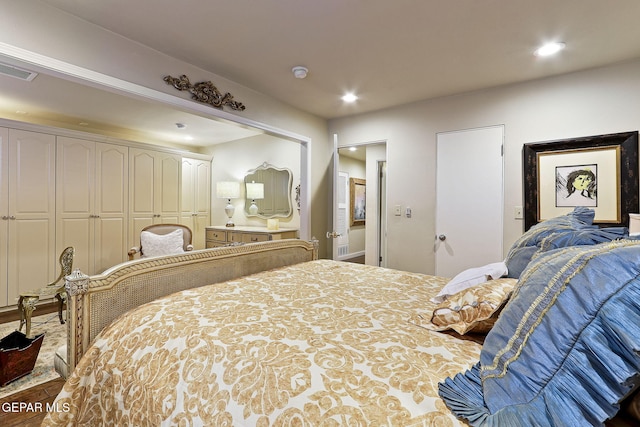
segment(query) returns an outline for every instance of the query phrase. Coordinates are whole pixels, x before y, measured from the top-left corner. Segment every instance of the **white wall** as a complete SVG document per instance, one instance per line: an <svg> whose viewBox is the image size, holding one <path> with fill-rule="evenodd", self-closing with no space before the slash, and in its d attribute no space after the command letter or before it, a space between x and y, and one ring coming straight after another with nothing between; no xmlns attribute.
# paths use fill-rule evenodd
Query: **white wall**
<svg viewBox="0 0 640 427"><path fill-rule="evenodd" d="M409 104L382 111L329 121L330 134L336 133L341 146L376 140L387 140L388 190L388 266L418 272L433 273L435 268L433 241L435 234L435 163L436 133L501 124L505 125L505 165L504 246L505 252L523 231L523 221L514 219L513 207L523 205L522 182L522 147L525 143L635 130L640 129L640 60L614 66L575 73L509 86ZM389 209L393 205L412 206L413 218L393 216Z"/></svg>

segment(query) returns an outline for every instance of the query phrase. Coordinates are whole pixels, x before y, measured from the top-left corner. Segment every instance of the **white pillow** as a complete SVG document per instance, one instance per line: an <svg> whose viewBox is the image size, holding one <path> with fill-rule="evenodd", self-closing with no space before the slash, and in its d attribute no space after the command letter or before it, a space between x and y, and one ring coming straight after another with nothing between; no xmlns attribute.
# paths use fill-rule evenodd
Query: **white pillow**
<svg viewBox="0 0 640 427"><path fill-rule="evenodd" d="M183 253L183 229L178 229L170 233L162 235L156 234L146 231L142 231L140 236L143 255L146 257L150 257Z"/></svg>
<svg viewBox="0 0 640 427"><path fill-rule="evenodd" d="M476 285L486 282L492 279L497 279L507 274L508 270L504 261L465 270L457 275L447 283L435 297L431 301L435 303L440 303L444 301L450 296Z"/></svg>

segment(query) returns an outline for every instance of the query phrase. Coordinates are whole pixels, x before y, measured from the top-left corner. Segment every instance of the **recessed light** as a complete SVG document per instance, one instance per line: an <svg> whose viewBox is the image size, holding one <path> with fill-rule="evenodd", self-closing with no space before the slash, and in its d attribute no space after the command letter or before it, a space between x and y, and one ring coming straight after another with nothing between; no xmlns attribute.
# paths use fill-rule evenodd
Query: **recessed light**
<svg viewBox="0 0 640 427"><path fill-rule="evenodd" d="M344 102L348 103L352 103L356 101L358 98L355 94L351 93L347 93L341 98Z"/></svg>
<svg viewBox="0 0 640 427"><path fill-rule="evenodd" d="M565 43L561 42L551 42L543 45L537 49L534 53L537 56L543 56L541 57L553 55L565 48Z"/></svg>
<svg viewBox="0 0 640 427"><path fill-rule="evenodd" d="M351 147L350 146L349 151L353 152L357 151L357 148L355 147Z"/></svg>

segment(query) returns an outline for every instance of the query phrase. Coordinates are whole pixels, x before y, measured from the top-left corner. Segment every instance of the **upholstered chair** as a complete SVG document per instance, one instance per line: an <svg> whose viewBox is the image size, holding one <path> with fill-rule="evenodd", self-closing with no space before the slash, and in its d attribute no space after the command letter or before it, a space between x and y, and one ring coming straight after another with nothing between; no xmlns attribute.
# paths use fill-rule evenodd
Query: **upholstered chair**
<svg viewBox="0 0 640 427"><path fill-rule="evenodd" d="M179 224L153 224L142 229L140 236L140 245L132 248L128 252L128 259L132 261L137 253L142 257L147 257L177 254L193 250L192 241L192 232L189 227Z"/></svg>

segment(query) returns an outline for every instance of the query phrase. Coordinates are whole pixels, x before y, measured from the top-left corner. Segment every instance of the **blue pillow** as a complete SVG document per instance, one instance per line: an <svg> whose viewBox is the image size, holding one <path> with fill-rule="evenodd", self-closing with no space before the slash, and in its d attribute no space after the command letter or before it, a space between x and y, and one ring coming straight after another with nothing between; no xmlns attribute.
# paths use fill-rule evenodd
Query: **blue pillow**
<svg viewBox="0 0 640 427"><path fill-rule="evenodd" d="M479 363L466 372L446 380L439 385L439 394L456 416L467 419L472 426L567 426L600 425L619 410L619 403L640 384L640 240L619 240L614 242L585 246L575 246L549 251L535 260L523 274L512 297L484 342Z"/></svg>
<svg viewBox="0 0 640 427"><path fill-rule="evenodd" d="M549 219L533 226L514 243L508 253L505 261L508 269L508 278L519 278L522 273L534 257L542 252L556 248L579 245L591 245L609 241L628 236L628 229L624 227L600 228L593 224L595 211L585 207L576 207L573 211L565 215Z"/></svg>

